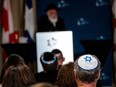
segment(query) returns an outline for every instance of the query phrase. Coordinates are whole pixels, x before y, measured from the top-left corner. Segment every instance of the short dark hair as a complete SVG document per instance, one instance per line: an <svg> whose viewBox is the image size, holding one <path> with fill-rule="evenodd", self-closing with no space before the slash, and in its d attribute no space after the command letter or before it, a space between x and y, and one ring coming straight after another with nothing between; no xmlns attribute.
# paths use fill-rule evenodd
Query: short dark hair
<svg viewBox="0 0 116 87"><path fill-rule="evenodd" d="M97 59L98 63L98 67L94 68L96 69L89 70L85 70L79 67L78 62L78 60L80 57L75 61L74 65L74 69L76 72L77 76L79 79L81 81L85 83L90 83L95 82L98 77L98 76L100 72L101 68L100 69L101 64L97 57L93 55L92 56Z"/></svg>
<svg viewBox="0 0 116 87"><path fill-rule="evenodd" d="M15 64L17 65L10 66L6 71L3 79L2 86L3 87L26 87L34 83L35 81L35 79L34 74L33 74L28 66L24 64Z"/></svg>
<svg viewBox="0 0 116 87"><path fill-rule="evenodd" d="M18 64L24 64L24 59L20 56L16 54L11 54L6 60L1 72L0 79L0 83L2 83L3 78L6 71L10 66Z"/></svg>
<svg viewBox="0 0 116 87"><path fill-rule="evenodd" d="M62 57L63 55L63 54L61 50L57 49L53 49L52 52L53 54L57 54L61 53Z"/></svg>
<svg viewBox="0 0 116 87"><path fill-rule="evenodd" d="M5 62L11 64L24 63L24 59L20 56L17 54L11 54L6 60Z"/></svg>
<svg viewBox="0 0 116 87"><path fill-rule="evenodd" d="M57 69L57 64L58 66L57 62L57 59L55 55L53 53L49 52L45 52L41 55L40 60L40 61L45 71L53 71Z"/></svg>

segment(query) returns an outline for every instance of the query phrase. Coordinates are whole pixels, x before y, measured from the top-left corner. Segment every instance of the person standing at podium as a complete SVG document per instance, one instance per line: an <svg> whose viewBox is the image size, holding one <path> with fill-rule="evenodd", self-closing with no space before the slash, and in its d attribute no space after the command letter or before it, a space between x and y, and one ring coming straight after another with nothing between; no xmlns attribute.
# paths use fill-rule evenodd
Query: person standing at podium
<svg viewBox="0 0 116 87"><path fill-rule="evenodd" d="M46 14L46 15L41 16L38 23L38 32L42 32L55 31L65 31L65 24L63 19L58 16L58 14L59 8L53 4L49 4L45 10Z"/></svg>

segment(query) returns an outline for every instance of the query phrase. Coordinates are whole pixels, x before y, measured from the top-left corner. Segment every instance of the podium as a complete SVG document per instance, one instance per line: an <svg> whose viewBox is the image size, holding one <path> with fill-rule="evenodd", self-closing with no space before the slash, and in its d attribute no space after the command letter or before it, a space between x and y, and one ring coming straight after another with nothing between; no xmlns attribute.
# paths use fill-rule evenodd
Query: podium
<svg viewBox="0 0 116 87"><path fill-rule="evenodd" d="M92 54L97 56L101 62L102 65L102 67L109 53L110 49L112 49L113 43L113 41L109 40L81 40L80 42L83 46L85 50L85 53L88 54Z"/></svg>

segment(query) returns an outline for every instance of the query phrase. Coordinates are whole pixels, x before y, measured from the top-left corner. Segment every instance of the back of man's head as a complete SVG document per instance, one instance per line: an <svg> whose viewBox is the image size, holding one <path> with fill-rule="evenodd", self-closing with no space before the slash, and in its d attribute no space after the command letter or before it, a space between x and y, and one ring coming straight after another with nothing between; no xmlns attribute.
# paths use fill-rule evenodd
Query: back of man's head
<svg viewBox="0 0 116 87"><path fill-rule="evenodd" d="M97 83L98 78L99 80L100 72L101 68L100 67L101 63L100 62L96 56L87 54L87 55L80 56L75 62L74 67L74 71L76 79L77 80L81 81L83 83L88 84L95 83L93 82Z"/></svg>
<svg viewBox="0 0 116 87"><path fill-rule="evenodd" d="M57 59L55 55L53 53L49 52L46 52L42 54L40 58L40 61L43 67L46 72L53 71L57 69L57 64L58 66L57 61Z"/></svg>
<svg viewBox="0 0 116 87"><path fill-rule="evenodd" d="M61 54L63 57L63 55L61 51L62 50L56 49L52 50L52 53L55 54Z"/></svg>
<svg viewBox="0 0 116 87"><path fill-rule="evenodd" d="M21 64L25 63L23 58L17 54L12 54L6 59L5 63L13 65L14 64L21 63Z"/></svg>

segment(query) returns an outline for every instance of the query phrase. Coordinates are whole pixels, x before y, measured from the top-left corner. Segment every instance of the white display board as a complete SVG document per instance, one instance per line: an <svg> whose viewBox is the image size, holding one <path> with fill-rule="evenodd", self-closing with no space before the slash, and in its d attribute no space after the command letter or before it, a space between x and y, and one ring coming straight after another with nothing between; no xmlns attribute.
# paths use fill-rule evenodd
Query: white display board
<svg viewBox="0 0 116 87"><path fill-rule="evenodd" d="M38 72L44 71L43 70L42 66L40 62L40 57L42 53L46 52L50 52L54 49L58 49L62 51L63 55L65 58L64 64L69 63L67 62L72 62L74 61L73 54L73 35L72 31L63 31L59 32L40 32L36 33L36 40L37 54L37 68Z"/></svg>

